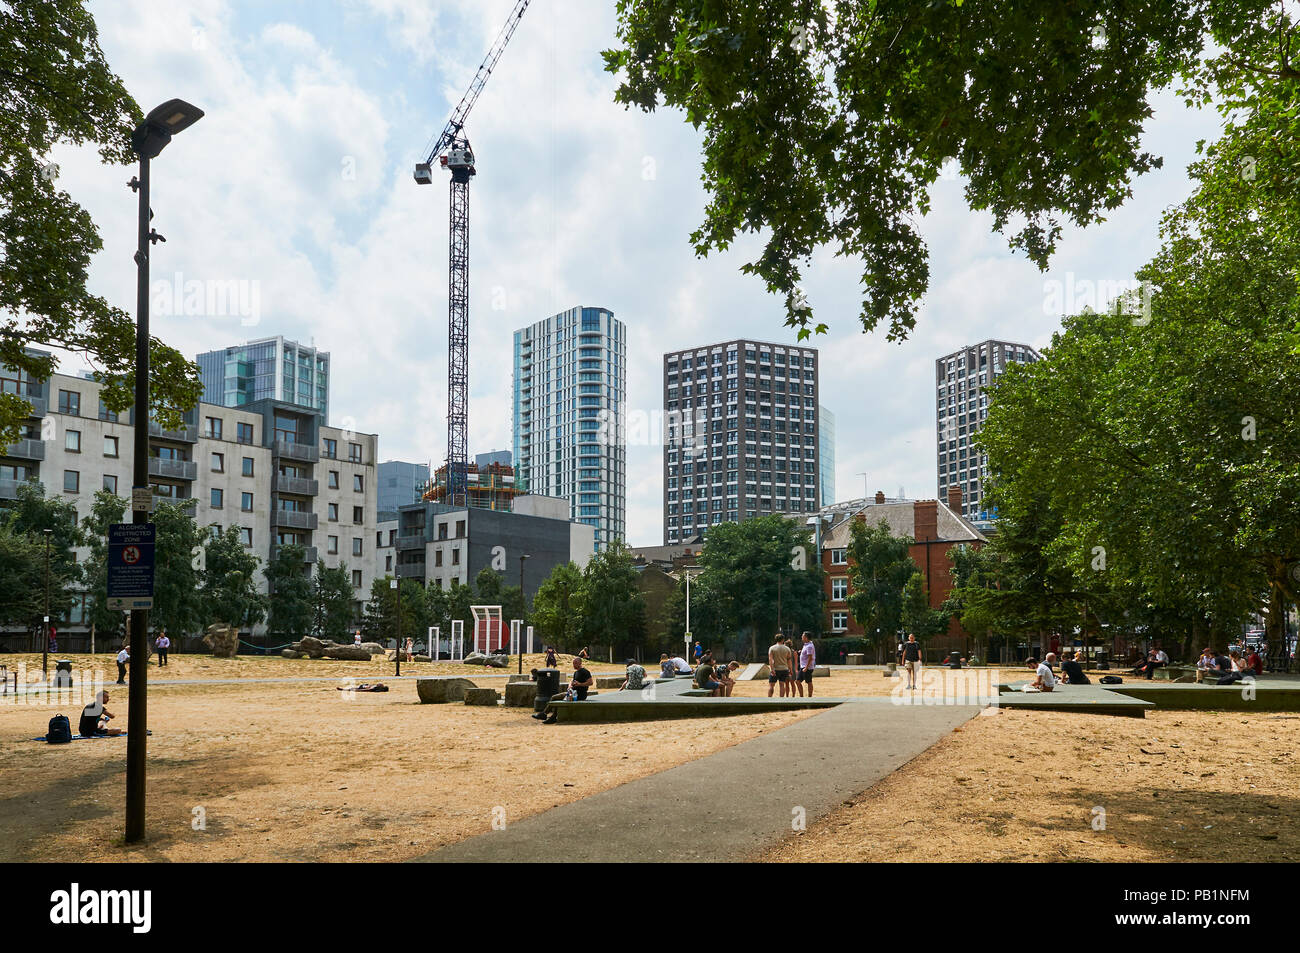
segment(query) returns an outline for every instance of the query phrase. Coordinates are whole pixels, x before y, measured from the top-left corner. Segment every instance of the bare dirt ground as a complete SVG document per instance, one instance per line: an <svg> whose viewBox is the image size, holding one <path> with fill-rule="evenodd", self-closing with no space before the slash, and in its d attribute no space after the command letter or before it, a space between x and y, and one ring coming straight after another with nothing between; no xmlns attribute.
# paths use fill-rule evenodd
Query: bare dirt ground
<svg viewBox="0 0 1300 953"><path fill-rule="evenodd" d="M150 662L149 681L176 679L284 678L289 677L356 677L373 681L394 674L395 663L377 655L368 662L354 662L323 659L287 659L277 656L240 655L231 660L196 654L177 654L172 652L167 667L158 667L156 655ZM486 669L457 662L402 662L402 675L463 675L468 672L504 674L517 671L517 656L511 656L508 669ZM75 672L99 671L107 683L115 682L117 670L114 654L58 654L50 656L49 671L54 672L54 659L70 659ZM39 653L0 654L0 663L12 673L23 667L31 681L40 675L42 659ZM588 666L592 672L622 672L626 667L591 661ZM524 656L523 672L543 666L544 655L534 654ZM571 656L563 655L558 657L560 666L566 672L571 670Z"/></svg>
<svg viewBox="0 0 1300 953"><path fill-rule="evenodd" d="M0 703L0 861L402 861L491 828L495 818L510 822L706 755L816 713L805 712L729 717L710 722L706 731L679 721L622 725L541 725L524 709L418 704L414 682L393 682L387 694L343 693L330 684L159 686L149 700L148 840L145 846L121 847L126 738L89 740L56 747L28 740L44 733L50 716L60 709L76 723L77 709ZM126 722L126 690L109 686L116 727ZM655 741L667 734L676 739L669 745Z"/></svg>
<svg viewBox="0 0 1300 953"><path fill-rule="evenodd" d="M1300 861L1300 773L1294 753L1300 749L1300 714L1148 711L1145 719L1006 709L976 718L843 807L757 859L777 862L986 861ZM1104 830L1094 827L1103 810Z"/></svg>

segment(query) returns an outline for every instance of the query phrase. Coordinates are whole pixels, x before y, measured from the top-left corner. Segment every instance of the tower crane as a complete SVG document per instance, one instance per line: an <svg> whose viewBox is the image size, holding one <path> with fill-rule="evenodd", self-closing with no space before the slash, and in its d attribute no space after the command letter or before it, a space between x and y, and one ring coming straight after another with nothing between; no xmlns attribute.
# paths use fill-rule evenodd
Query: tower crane
<svg viewBox="0 0 1300 953"><path fill-rule="evenodd" d="M450 173L449 197L449 269L448 300L449 330L446 494L444 500L453 505L465 505L467 498L468 349L469 321L469 182L476 174L474 154L464 130L465 122L518 25L531 0L517 0L514 8L479 67L467 91L453 111L444 128L426 151L427 159L415 165L414 178L419 185L433 184L433 167L435 162Z"/></svg>

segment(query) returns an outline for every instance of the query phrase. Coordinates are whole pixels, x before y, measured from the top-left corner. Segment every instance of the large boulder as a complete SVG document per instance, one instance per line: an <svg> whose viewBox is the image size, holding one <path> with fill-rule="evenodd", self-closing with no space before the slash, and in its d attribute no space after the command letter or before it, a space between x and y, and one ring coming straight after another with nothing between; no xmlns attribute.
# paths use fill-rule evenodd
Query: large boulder
<svg viewBox="0 0 1300 953"><path fill-rule="evenodd" d="M472 652L466 656L463 660L465 664L481 665L487 667L504 668L508 666L509 662L508 656L503 654L488 655L476 652Z"/></svg>
<svg viewBox="0 0 1300 953"><path fill-rule="evenodd" d="M468 679L453 677L417 678L417 692L421 703L442 703L462 701L466 690L476 688L475 684Z"/></svg>
<svg viewBox="0 0 1300 953"><path fill-rule="evenodd" d="M290 659L297 659L300 653L291 647L283 648L280 653L282 657Z"/></svg>
<svg viewBox="0 0 1300 953"><path fill-rule="evenodd" d="M372 657L370 652L363 647L354 645L345 645L329 644L324 647L323 654L325 658L337 660L360 661L369 661Z"/></svg>
<svg viewBox="0 0 1300 953"><path fill-rule="evenodd" d="M307 636L301 639L298 643L294 643L291 647L300 652L306 653L310 658L320 658L324 656L324 651L326 643L313 637Z"/></svg>
<svg viewBox="0 0 1300 953"><path fill-rule="evenodd" d="M238 643L238 628L222 623L215 623L208 626L202 640L216 658L233 658L237 655Z"/></svg>
<svg viewBox="0 0 1300 953"><path fill-rule="evenodd" d="M385 654L387 651L384 646L376 642L364 642L359 646L366 650L371 656L376 655Z"/></svg>

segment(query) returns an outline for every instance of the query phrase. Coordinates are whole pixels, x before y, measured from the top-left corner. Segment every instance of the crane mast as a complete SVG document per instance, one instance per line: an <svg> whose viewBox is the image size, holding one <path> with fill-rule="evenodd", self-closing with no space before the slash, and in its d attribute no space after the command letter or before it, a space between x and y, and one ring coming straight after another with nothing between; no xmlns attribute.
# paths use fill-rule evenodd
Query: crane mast
<svg viewBox="0 0 1300 953"><path fill-rule="evenodd" d="M448 397L446 491L444 498L451 505L462 506L467 504L468 461L469 229L469 182L476 174L474 154L464 131L464 125L487 80L518 26L531 0L518 1L478 69L470 85L440 134L433 140L425 161L415 166L414 179L419 184L433 184L432 169L435 161L451 175L449 186L448 299Z"/></svg>

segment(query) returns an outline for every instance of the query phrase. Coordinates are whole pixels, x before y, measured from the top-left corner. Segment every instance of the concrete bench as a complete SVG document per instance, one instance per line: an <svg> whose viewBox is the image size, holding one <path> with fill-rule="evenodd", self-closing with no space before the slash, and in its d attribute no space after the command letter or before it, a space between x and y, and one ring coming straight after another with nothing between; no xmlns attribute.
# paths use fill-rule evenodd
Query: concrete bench
<svg viewBox="0 0 1300 953"><path fill-rule="evenodd" d="M464 691L464 704L468 706L495 706L501 697L495 688L471 688Z"/></svg>

